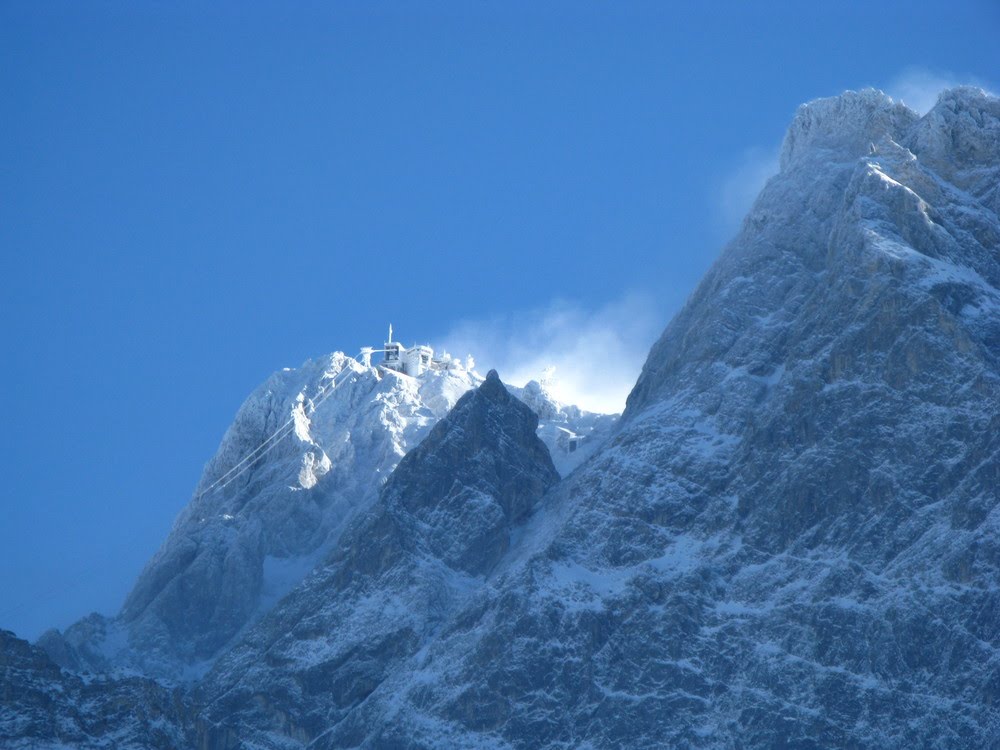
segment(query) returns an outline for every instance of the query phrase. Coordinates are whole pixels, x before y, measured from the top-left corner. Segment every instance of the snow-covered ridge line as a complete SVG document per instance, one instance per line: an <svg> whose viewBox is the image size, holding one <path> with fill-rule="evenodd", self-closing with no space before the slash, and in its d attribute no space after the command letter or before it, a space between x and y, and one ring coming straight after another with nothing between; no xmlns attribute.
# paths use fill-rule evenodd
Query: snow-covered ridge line
<svg viewBox="0 0 1000 750"><path fill-rule="evenodd" d="M434 356L430 347L400 348L401 357L393 358L389 341L383 351L388 360L373 363L370 349L353 358L340 351L275 373L246 399L204 472L193 497L177 518L168 538L146 566L118 616L108 619L94 614L62 633L48 632L40 641L59 662L70 668L99 670L125 667L168 679L196 680L246 627L261 617L333 548L348 521L369 506L398 463L463 396L484 378L459 359ZM559 404L538 382L510 390L545 416L538 433L549 448L560 472L568 473L590 454L610 431L615 419Z"/></svg>
<svg viewBox="0 0 1000 750"><path fill-rule="evenodd" d="M271 750L347 747L475 747L559 749L569 747L990 747L996 743L1000 658L1000 311L992 291L1000 288L999 99L958 89L918 121L878 92L851 93L816 106L797 124L786 166L765 187L738 235L652 349L623 418L584 463L557 481L535 433L534 415L569 446L538 385L519 390L532 415L490 379L407 454L376 502L356 501L355 523L328 521L351 494L341 466L368 467L362 486L381 485L372 456L418 401L422 410L433 397L419 377L350 375L336 420L319 410L281 463L269 462L216 509L230 516L229 525L208 523L170 541L176 566L136 620L115 622L132 644L157 648L152 616L177 586L187 586L189 614L217 602L198 600L193 584L213 585L214 576L252 570L259 549L271 549L263 567L272 580L296 576L273 564L297 544L329 552L309 576L258 620L248 617L200 684L199 742L207 750L228 750L238 743ZM299 375L245 432L258 441L287 416L297 395L321 380ZM304 451L327 453L332 465L313 487L290 490ZM198 632L216 633L229 625L222 610ZM322 541L307 537L319 518L328 522ZM235 575L221 593L243 602ZM173 637L179 623L160 617L165 636ZM172 663L199 663L183 652Z"/></svg>

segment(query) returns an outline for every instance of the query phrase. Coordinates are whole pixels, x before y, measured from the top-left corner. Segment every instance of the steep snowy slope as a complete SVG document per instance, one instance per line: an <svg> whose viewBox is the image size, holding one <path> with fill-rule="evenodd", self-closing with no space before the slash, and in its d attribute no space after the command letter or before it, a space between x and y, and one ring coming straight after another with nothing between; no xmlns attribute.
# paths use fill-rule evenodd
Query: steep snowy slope
<svg viewBox="0 0 1000 750"><path fill-rule="evenodd" d="M422 652L455 610L476 589L504 555L515 532L531 514L542 495L559 480L547 449L536 434L538 416L506 390L492 370L481 387L463 397L450 415L434 427L427 439L405 457L383 490L379 501L345 533L333 554L209 674L204 691L214 697L207 713L208 722L219 727L208 739L221 745L245 733L226 730L236 718L281 729L272 740L280 746L282 734L305 740L318 737L362 702L401 663L419 667Z"/></svg>
<svg viewBox="0 0 1000 750"><path fill-rule="evenodd" d="M971 89L948 92L923 120L874 91L807 104L796 116L783 149L781 173L766 187L735 241L653 349L616 438L552 497L570 517L547 537L543 528L526 564L503 582L473 624L438 648L436 691L409 691L414 727L431 716L474 727L510 744L745 747L986 747L996 742L1000 705L999 485L1000 481L1000 224L996 213L1000 166L1000 102ZM483 688L502 684L500 696Z"/></svg>
<svg viewBox="0 0 1000 750"><path fill-rule="evenodd" d="M40 643L63 664L101 669L128 664L152 674L177 678L196 674L244 627L301 579L334 541L347 518L370 504L401 457L481 378L461 368L430 372L419 379L364 366L338 352L330 357L305 363L300 369L277 372L246 400L167 540L143 571L118 617L108 620L94 615L69 629L63 639L45 635ZM291 418L295 420L293 433L228 486L204 491ZM337 377L336 390L310 415L311 402Z"/></svg>
<svg viewBox="0 0 1000 750"><path fill-rule="evenodd" d="M196 679L241 630L264 614L326 555L351 515L370 506L398 462L482 377L451 360L448 370L430 370L416 377L361 364L340 353L274 374L247 399L203 475L192 500L178 518L168 539L148 564L116 618L91 615L62 633L48 632L39 642L57 662L70 668L103 671L123 666L170 679ZM534 407L544 413L550 429L542 434L565 472L608 433L616 417L593 414L557 403L535 382L524 388ZM290 433L224 487L212 486L291 418ZM589 444L571 454L558 428L584 436Z"/></svg>
<svg viewBox="0 0 1000 750"><path fill-rule="evenodd" d="M1000 721L1000 291L1000 101L975 89L956 89L923 118L870 89L812 103L799 109L784 143L780 173L768 183L735 239L654 347L613 437L539 501L499 558L467 579L463 596L453 578L438 577L447 596L401 603L396 584L371 575L314 630L286 625L310 620L296 594L258 625L204 685L212 723L234 723L253 746L530 747L987 747L996 745ZM370 534L361 557L339 548L328 586L336 598L367 560L390 566L400 546L386 535ZM434 528L454 529L462 551L461 517L479 506L429 503ZM416 591L434 590L434 575L405 562ZM414 636L387 635L398 618L419 623ZM423 495L400 483L398 505ZM373 628L333 626L359 616ZM321 670L314 690L307 687L310 664Z"/></svg>

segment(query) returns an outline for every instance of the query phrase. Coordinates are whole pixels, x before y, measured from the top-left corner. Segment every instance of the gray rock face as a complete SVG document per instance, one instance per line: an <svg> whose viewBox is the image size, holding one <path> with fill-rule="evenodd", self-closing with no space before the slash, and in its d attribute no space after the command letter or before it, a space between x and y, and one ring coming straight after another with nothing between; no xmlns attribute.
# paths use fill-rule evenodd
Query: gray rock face
<svg viewBox="0 0 1000 750"><path fill-rule="evenodd" d="M346 628L326 618L316 630L291 631L278 611L243 652L242 663L223 661L206 687L216 721L234 720L260 746L387 747L990 747L1000 725L1000 566L1000 220L996 212L998 102L978 91L964 89L947 93L924 119L875 92L850 93L800 108L783 149L782 170L765 188L735 239L654 347L612 439L543 498L504 551L485 545L490 573L467 579L467 593L407 601L406 616L423 624L406 632L396 627L399 591L424 591L443 576L422 572L402 586L364 589L381 616ZM337 709L316 714L303 692L314 645L351 632L353 646L337 652L346 664L378 664L377 676L337 666L317 679ZM268 710L230 714L233 685L284 685L258 699ZM372 610L337 600L338 623ZM364 560L377 560L395 541L365 548ZM253 653L271 661L260 673L246 670ZM439 548L460 571L482 570ZM325 651L316 664L336 663Z"/></svg>
<svg viewBox="0 0 1000 750"><path fill-rule="evenodd" d="M768 183L733 241L656 344L612 434L560 481L537 431L538 418L491 375L405 456L380 493L339 532L317 567L261 619L244 626L197 688L190 727L203 748L566 747L826 748L997 747L1000 743L1000 208L1000 100L973 89L955 89L922 118L876 91L853 92L800 107L783 147L781 172Z"/></svg>
<svg viewBox="0 0 1000 750"><path fill-rule="evenodd" d="M359 365L341 352L274 374L246 400L207 467L191 501L180 514L167 540L146 566L117 617L89 616L62 633L48 632L39 642L55 660L68 668L101 671L125 667L159 677L185 681L199 677L244 628L258 619L327 553L350 518L369 507L402 456L482 377L459 367L414 378ZM224 488L211 486L291 419L286 435Z"/></svg>
<svg viewBox="0 0 1000 750"><path fill-rule="evenodd" d="M923 121L872 91L805 106L790 130L781 173L767 185L734 241L651 352L615 438L543 504L563 511L567 519L524 554L527 561L491 595L464 636L441 644L435 690L409 691L412 727L431 715L514 746L889 747L995 745L1000 711L1000 593L997 588L1000 467L1000 224L993 204L1000 168L995 149L998 101L966 89L949 93ZM947 177L923 162L906 144L953 166ZM977 132L931 138L941 119Z"/></svg>
<svg viewBox="0 0 1000 750"><path fill-rule="evenodd" d="M61 669L40 649L6 631L0 631L0 739L7 750L40 750L46 748L102 748L180 750L194 746L194 732L190 730L192 717L184 704L180 693L167 690L151 680L136 677L115 679L103 678L84 680Z"/></svg>
<svg viewBox="0 0 1000 750"><path fill-rule="evenodd" d="M382 492L379 501L345 533L331 557L312 574L211 671L201 689L208 699L207 723L220 727L206 741L224 746L232 737L232 721L264 727L266 737L281 733L302 742L330 741L329 729L366 701L396 669L421 662L421 654L450 616L483 581L509 549L513 537L558 478L546 448L536 435L537 415L507 391L493 371L482 385L462 398L449 416L433 428L427 438L404 458Z"/></svg>
<svg viewBox="0 0 1000 750"><path fill-rule="evenodd" d="M207 468L189 505L180 514L169 537L146 566L117 617L90 615L61 633L50 631L38 641L58 664L76 670L100 672L125 668L184 683L198 679L244 630L258 620L329 552L352 516L368 509L400 460L483 377L453 360L445 370L433 369L414 377L360 364L338 353L274 374L246 400ZM547 416L538 434L550 447L560 470L569 471L608 436L617 416L596 414L558 403L535 382L511 391L528 396L533 409ZM276 441L226 487L212 486L290 420L284 439ZM564 437L570 434L586 441L578 452Z"/></svg>

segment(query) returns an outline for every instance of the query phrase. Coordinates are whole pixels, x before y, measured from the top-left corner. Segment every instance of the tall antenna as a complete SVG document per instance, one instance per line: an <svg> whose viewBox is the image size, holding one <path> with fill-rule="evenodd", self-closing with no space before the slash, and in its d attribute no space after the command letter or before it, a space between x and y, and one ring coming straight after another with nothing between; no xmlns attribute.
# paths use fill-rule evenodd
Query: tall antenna
<svg viewBox="0 0 1000 750"><path fill-rule="evenodd" d="M389 325L388 343L392 343L392 336L393 330L391 322Z"/></svg>

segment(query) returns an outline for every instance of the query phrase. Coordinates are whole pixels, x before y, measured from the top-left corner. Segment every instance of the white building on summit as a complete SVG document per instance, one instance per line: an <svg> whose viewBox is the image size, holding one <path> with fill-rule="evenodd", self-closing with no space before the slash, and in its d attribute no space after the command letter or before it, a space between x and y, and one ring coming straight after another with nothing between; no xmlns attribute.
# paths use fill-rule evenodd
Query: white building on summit
<svg viewBox="0 0 1000 750"><path fill-rule="evenodd" d="M462 369L462 364L460 360L453 358L445 352L439 357L434 357L434 351L429 345L415 345L406 349L400 342L393 341L393 329L390 323L388 339L382 350L376 350L371 347L363 347L362 352L365 366L371 366L371 355L379 351L384 355L380 367L412 376L418 376L429 370ZM465 369L471 369L475 366L470 357Z"/></svg>

